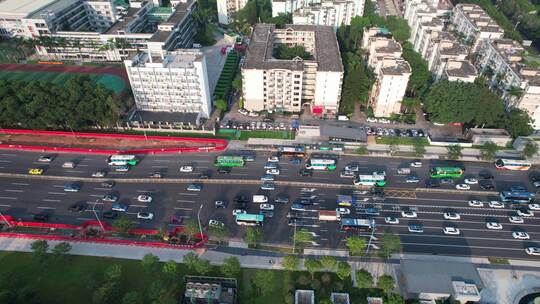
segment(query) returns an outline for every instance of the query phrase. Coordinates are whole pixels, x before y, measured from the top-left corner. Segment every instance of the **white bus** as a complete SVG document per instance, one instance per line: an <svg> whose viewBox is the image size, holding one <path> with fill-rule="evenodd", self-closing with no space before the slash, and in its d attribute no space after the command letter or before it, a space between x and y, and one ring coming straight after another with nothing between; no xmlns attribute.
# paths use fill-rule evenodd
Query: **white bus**
<svg viewBox="0 0 540 304"><path fill-rule="evenodd" d="M504 159L499 159L495 162L495 166L497 169L518 170L525 171L530 169L532 164L528 161L524 160Z"/></svg>
<svg viewBox="0 0 540 304"><path fill-rule="evenodd" d="M354 185L371 186L377 186L381 187L386 185L386 179L385 175L379 174L373 174L369 175L358 175L358 176L354 181Z"/></svg>
<svg viewBox="0 0 540 304"><path fill-rule="evenodd" d="M108 165L113 166L124 166L129 165L133 166L138 164L139 160L137 159L135 155L110 155L108 159Z"/></svg>
<svg viewBox="0 0 540 304"><path fill-rule="evenodd" d="M305 167L306 169L321 170L333 171L337 168L336 161L335 159L329 158L321 158L313 157L306 163Z"/></svg>

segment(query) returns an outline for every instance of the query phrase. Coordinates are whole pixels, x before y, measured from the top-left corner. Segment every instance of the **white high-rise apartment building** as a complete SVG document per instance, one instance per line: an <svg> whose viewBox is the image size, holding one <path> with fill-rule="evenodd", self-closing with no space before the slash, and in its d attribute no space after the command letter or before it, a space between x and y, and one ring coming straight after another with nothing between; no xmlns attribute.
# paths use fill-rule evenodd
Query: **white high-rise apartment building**
<svg viewBox="0 0 540 304"><path fill-rule="evenodd" d="M326 26L296 25L287 25L282 29L277 29L273 24L257 24L253 31L247 51L242 71L244 108L250 111L280 111L298 113L306 105L314 115L333 115L337 113L341 96L341 91L343 76L343 68L336 36L332 27ZM301 45L313 56L305 60L297 57L291 60L280 59L274 58L274 50L278 44L284 44L291 47Z"/></svg>
<svg viewBox="0 0 540 304"><path fill-rule="evenodd" d="M217 0L217 5L218 19L219 23L224 24L228 24L234 21L234 15L246 5L248 1L246 0Z"/></svg>
<svg viewBox="0 0 540 304"><path fill-rule="evenodd" d="M301 8L306 7L313 5L319 4L322 0L272 0L272 17L276 17L280 14L291 14L297 10Z"/></svg>
<svg viewBox="0 0 540 304"><path fill-rule="evenodd" d="M465 40L471 45L472 52L476 52L482 41L487 39L494 40L503 38L504 34L504 30L479 6L475 4L458 4L453 8L452 22L455 30L463 36Z"/></svg>
<svg viewBox="0 0 540 304"><path fill-rule="evenodd" d="M404 97L407 87L409 78L411 74L411 68L408 62L402 58L402 48L400 44L391 37L385 29L377 28L370 28L364 30L363 34L362 47L367 53L369 67L373 68L377 78L373 86L370 98L370 104L376 117L389 117L393 114L401 113L401 103Z"/></svg>
<svg viewBox="0 0 540 304"><path fill-rule="evenodd" d="M293 24L320 25L325 25L334 27L336 29L343 24L344 25L350 25L352 18L356 16L362 16L364 9L364 0L358 0L348 1L338 0L336 1L323 1L322 3L301 8L297 10L293 14Z"/></svg>
<svg viewBox="0 0 540 304"><path fill-rule="evenodd" d="M206 61L203 53L199 50L188 49L171 52L164 52L156 54L147 52L141 52L133 58L124 62L136 104L137 109L142 111L163 112L197 113L199 118L208 118L212 110L212 102L207 73Z"/></svg>

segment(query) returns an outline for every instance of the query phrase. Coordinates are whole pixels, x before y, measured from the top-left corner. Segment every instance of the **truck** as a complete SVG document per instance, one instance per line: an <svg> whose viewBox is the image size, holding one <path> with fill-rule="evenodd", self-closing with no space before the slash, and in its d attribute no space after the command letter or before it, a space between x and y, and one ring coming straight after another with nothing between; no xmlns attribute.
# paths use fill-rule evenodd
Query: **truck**
<svg viewBox="0 0 540 304"><path fill-rule="evenodd" d="M340 214L337 211L333 210L320 210L319 213L319 221L339 221L341 218Z"/></svg>

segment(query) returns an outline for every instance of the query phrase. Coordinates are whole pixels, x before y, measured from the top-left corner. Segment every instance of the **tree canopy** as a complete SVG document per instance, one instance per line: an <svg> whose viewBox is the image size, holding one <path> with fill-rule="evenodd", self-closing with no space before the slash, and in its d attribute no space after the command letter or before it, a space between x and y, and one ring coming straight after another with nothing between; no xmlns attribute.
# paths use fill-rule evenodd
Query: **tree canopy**
<svg viewBox="0 0 540 304"><path fill-rule="evenodd" d="M274 57L278 59L281 59L290 60L294 58L299 57L305 60L308 60L312 58L312 55L308 52L306 51L305 47L301 45L293 46L291 47L285 44L279 44L276 50L275 51Z"/></svg>
<svg viewBox="0 0 540 304"><path fill-rule="evenodd" d="M403 43L403 58L408 62L411 67L412 72L408 83L407 90L410 96L417 97L415 96L422 95L428 89L432 82L432 75L428 68L426 61L422 58L420 54L413 50L413 46L409 42Z"/></svg>
<svg viewBox="0 0 540 304"><path fill-rule="evenodd" d="M11 127L33 129L66 129L80 130L92 126L113 127L119 119L123 106L115 96L113 92L100 85L93 83L89 76L78 76L69 80L63 85L41 82L26 82L0 79L0 126L5 127Z"/></svg>

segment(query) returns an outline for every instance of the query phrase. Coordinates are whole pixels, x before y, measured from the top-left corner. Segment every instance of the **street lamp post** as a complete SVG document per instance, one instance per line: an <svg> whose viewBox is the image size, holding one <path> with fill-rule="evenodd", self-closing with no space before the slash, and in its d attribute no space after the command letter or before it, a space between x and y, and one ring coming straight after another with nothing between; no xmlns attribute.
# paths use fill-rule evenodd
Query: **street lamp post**
<svg viewBox="0 0 540 304"><path fill-rule="evenodd" d="M203 207L204 203L201 203L199 210L197 214L198 223L199 227L200 234L201 238L203 234L202 229L200 218L200 213Z"/></svg>
<svg viewBox="0 0 540 304"><path fill-rule="evenodd" d="M93 206L92 210L102 230L103 233L104 231L104 227L101 221L98 216L96 211L95 208L98 202L98 200L96 200L93 205Z"/></svg>
<svg viewBox="0 0 540 304"><path fill-rule="evenodd" d="M370 236L368 244L366 250L366 254L365 252L366 256L369 252L370 246L371 248L371 243L374 237L375 227L375 223L373 219L372 224L372 232Z"/></svg>

